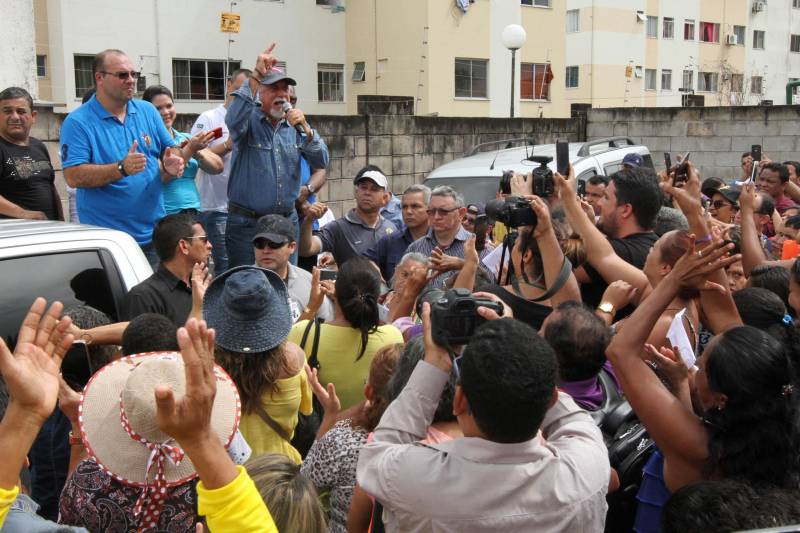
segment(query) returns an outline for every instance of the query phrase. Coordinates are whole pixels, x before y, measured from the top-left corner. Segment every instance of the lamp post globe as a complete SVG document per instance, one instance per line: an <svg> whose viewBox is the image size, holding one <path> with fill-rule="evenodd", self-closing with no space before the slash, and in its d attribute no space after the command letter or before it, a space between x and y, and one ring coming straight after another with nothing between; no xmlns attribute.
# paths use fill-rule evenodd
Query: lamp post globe
<svg viewBox="0 0 800 533"><path fill-rule="evenodd" d="M521 26L517 24L510 24L503 29L502 36L502 41L504 46L511 51L511 92L510 117L514 118L515 79L515 52L524 45L527 37L525 29Z"/></svg>

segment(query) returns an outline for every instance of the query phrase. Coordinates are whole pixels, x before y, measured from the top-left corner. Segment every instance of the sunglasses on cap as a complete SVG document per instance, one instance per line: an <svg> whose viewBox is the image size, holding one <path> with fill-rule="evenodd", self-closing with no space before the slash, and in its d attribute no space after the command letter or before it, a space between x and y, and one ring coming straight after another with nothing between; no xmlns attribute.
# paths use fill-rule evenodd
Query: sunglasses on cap
<svg viewBox="0 0 800 533"><path fill-rule="evenodd" d="M257 249L261 250L267 247L274 250L280 249L288 244L288 241L280 242L276 242L268 240L269 239L259 238L254 241L254 245Z"/></svg>

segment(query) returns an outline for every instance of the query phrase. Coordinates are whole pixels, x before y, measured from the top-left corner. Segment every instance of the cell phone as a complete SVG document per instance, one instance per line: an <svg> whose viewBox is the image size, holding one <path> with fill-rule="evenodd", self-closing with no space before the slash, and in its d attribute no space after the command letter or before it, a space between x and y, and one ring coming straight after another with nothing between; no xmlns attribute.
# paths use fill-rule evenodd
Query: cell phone
<svg viewBox="0 0 800 533"><path fill-rule="evenodd" d="M328 269L320 269L320 280L323 281L327 280L334 281L337 279L337 271Z"/></svg>
<svg viewBox="0 0 800 533"><path fill-rule="evenodd" d="M578 180L577 188L577 192L578 196L582 198L585 197L586 193L586 181L584 180Z"/></svg>
<svg viewBox="0 0 800 533"><path fill-rule="evenodd" d="M87 343L82 340L75 340L65 355L61 367L61 372L64 379L70 387L79 392L82 391L86 384L93 374L93 368Z"/></svg>
<svg viewBox="0 0 800 533"><path fill-rule="evenodd" d="M762 157L762 146L760 145L752 145L751 150L751 155L754 161L759 162L757 161L761 161Z"/></svg>
<svg viewBox="0 0 800 533"><path fill-rule="evenodd" d="M212 130L213 135L213 139L218 139L222 137L223 133L223 131L222 127L219 127Z"/></svg>
<svg viewBox="0 0 800 533"><path fill-rule="evenodd" d="M566 141L556 141L556 164L558 173L566 177L569 170L569 143Z"/></svg>
<svg viewBox="0 0 800 533"><path fill-rule="evenodd" d="M690 157L691 152L687 152L687 153L682 159L680 165L677 167L673 181L673 186L680 186L687 181L688 175L688 164Z"/></svg>
<svg viewBox="0 0 800 533"><path fill-rule="evenodd" d="M668 173L672 167L671 156L669 152L664 152L664 157L665 167L667 171Z"/></svg>

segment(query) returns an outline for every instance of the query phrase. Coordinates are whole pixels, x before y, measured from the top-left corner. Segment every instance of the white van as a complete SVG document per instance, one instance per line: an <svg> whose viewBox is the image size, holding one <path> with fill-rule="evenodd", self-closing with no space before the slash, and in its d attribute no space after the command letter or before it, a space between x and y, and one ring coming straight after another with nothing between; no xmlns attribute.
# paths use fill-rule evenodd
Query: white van
<svg viewBox="0 0 800 533"><path fill-rule="evenodd" d="M532 171L539 164L529 160L530 156L547 156L553 159L547 166L554 172L556 168L555 153L555 144L535 145L531 139L510 139L480 144L469 150L463 157L445 164L435 169L426 177L424 184L431 188L442 185L449 185L464 195L466 204L479 202L484 203L495 198L503 172L509 170L526 174ZM574 167L578 180L585 181L595 175L610 175L621 168L623 158L630 153L641 154L645 167L654 168L652 158L647 147L635 143L632 139L625 137L611 137L569 144L570 161Z"/></svg>

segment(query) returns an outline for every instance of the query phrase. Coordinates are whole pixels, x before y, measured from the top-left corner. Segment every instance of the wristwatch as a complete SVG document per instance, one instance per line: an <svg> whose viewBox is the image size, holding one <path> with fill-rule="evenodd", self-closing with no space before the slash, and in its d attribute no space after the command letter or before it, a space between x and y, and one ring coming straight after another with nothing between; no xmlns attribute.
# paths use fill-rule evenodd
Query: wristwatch
<svg viewBox="0 0 800 533"><path fill-rule="evenodd" d="M127 177L128 175L124 167L124 160L120 160L117 164L117 169L123 177Z"/></svg>
<svg viewBox="0 0 800 533"><path fill-rule="evenodd" d="M306 187L311 195L315 194L317 192L313 187L311 183L309 183Z"/></svg>
<svg viewBox="0 0 800 533"><path fill-rule="evenodd" d="M615 314L615 309L613 304L607 301L604 301L599 304L596 309L601 312L606 313L612 316Z"/></svg>

